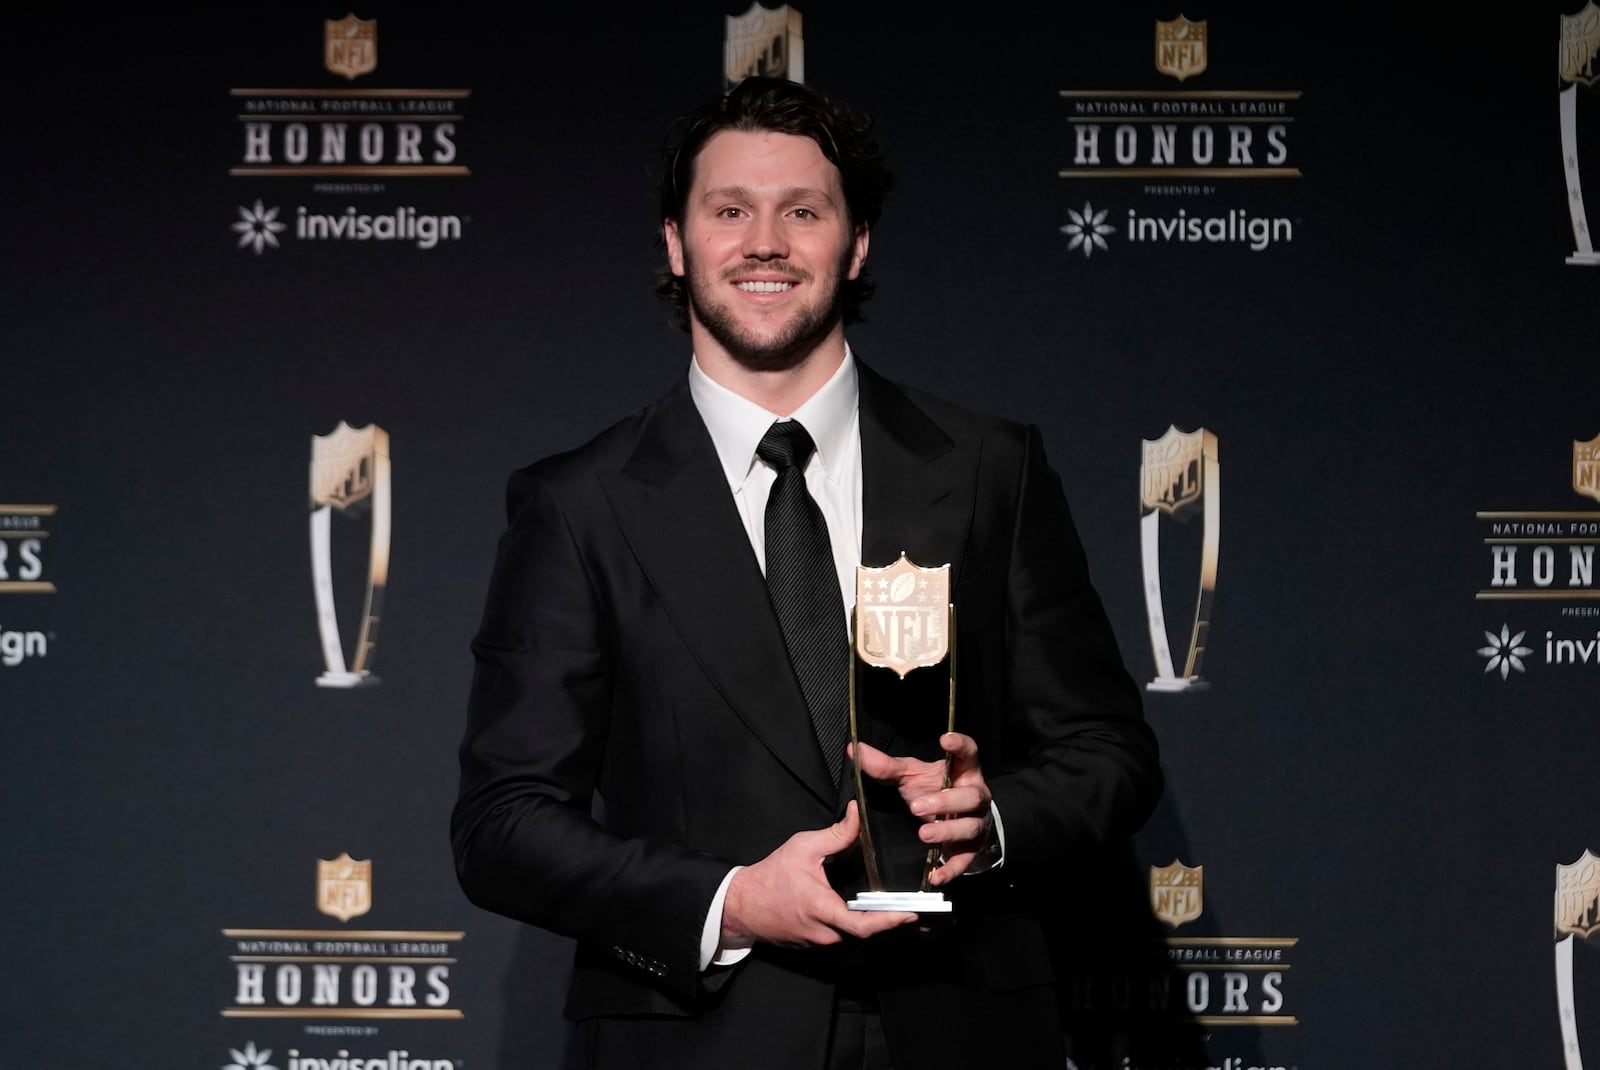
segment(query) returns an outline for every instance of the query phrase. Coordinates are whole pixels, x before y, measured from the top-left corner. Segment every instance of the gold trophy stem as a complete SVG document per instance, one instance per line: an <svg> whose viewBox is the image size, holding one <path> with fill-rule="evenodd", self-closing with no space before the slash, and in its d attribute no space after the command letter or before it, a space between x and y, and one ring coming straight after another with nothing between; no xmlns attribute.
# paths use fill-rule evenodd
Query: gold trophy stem
<svg viewBox="0 0 1600 1070"><path fill-rule="evenodd" d="M955 606L951 603L948 609L948 692L947 733L955 731L956 687L956 657L957 647ZM931 875L937 867L941 848L930 846L925 857L924 871L919 890L923 892L931 891ZM941 788L946 790L951 786L952 757L947 750L944 757Z"/></svg>
<svg viewBox="0 0 1600 1070"><path fill-rule="evenodd" d="M857 718L857 672L856 659L853 652L855 648L858 610L853 609L851 615L851 650L848 695L849 730L852 743L852 763L860 829L859 835L865 867L865 874L869 891L884 891L877 865L875 850L873 846L862 777Z"/></svg>

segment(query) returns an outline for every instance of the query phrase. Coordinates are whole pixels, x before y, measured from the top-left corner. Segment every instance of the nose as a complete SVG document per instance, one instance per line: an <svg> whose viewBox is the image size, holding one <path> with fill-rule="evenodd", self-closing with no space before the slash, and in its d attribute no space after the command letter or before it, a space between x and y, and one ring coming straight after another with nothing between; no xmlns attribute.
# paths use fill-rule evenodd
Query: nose
<svg viewBox="0 0 1600 1070"><path fill-rule="evenodd" d="M782 259L787 257L787 240L781 222L781 217L771 213L762 213L755 216L746 232L744 253L747 258L762 260Z"/></svg>

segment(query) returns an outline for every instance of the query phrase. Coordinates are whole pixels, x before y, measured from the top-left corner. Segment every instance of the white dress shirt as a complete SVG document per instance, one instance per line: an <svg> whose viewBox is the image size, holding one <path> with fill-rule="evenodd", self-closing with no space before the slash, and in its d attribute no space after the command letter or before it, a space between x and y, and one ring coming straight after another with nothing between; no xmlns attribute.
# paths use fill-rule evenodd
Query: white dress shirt
<svg viewBox="0 0 1600 1070"><path fill-rule="evenodd" d="M807 487L827 522L839 584L846 631L855 600L855 571L861 559L862 517L862 474L857 370L848 346L838 371L788 417L803 425L817 447L804 469ZM760 567L765 573L765 507L777 473L757 456L755 449L774 421L785 419L710 379L695 359L691 359L688 380L691 397L711 436L741 518ZM709 908L701 940L700 966L732 965L748 954L749 948L718 952L724 900L736 866L721 883ZM999 835L998 810L993 813Z"/></svg>
<svg viewBox="0 0 1600 1070"><path fill-rule="evenodd" d="M846 623L854 604L856 566L860 563L862 525L861 496L861 459L856 368L847 346L845 358L833 376L787 418L800 422L817 447L804 468L807 488L827 522ZM773 423L783 418L715 382L692 359L689 374L690 394L710 434L758 562L765 573L765 507L777 473L756 455L757 446Z"/></svg>

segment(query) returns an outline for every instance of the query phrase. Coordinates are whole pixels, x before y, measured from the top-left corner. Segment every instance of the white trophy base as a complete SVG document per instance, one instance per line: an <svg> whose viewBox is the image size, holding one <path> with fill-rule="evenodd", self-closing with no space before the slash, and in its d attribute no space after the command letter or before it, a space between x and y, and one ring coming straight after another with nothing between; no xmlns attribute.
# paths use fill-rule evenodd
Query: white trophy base
<svg viewBox="0 0 1600 1070"><path fill-rule="evenodd" d="M949 902L941 892L913 892L863 891L847 903L849 910L862 911L903 911L917 913L947 913L953 911L953 903Z"/></svg>
<svg viewBox="0 0 1600 1070"><path fill-rule="evenodd" d="M316 680L317 686L332 688L351 688L376 685L380 682L378 678L365 671L359 672L333 672L329 671L321 674Z"/></svg>
<svg viewBox="0 0 1600 1070"><path fill-rule="evenodd" d="M1146 690L1154 692L1162 692L1171 693L1206 690L1210 684L1198 677L1191 678L1169 677L1158 677L1153 679L1146 684Z"/></svg>
<svg viewBox="0 0 1600 1070"><path fill-rule="evenodd" d="M1586 265L1591 266L1600 265L1600 253L1592 252L1576 252L1566 257L1566 263L1570 265Z"/></svg>

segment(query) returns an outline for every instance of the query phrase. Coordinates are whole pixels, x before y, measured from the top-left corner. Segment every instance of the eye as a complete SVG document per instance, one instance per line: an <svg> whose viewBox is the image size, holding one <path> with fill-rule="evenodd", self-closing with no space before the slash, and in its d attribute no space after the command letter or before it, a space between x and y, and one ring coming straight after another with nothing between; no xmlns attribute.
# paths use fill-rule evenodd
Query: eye
<svg viewBox="0 0 1600 1070"><path fill-rule="evenodd" d="M717 215L720 218L734 219L742 217L744 213L742 209L736 206L726 206L718 210Z"/></svg>
<svg viewBox="0 0 1600 1070"><path fill-rule="evenodd" d="M814 211L805 207L798 207L794 209L792 214L797 218L807 220L814 220L818 217Z"/></svg>

